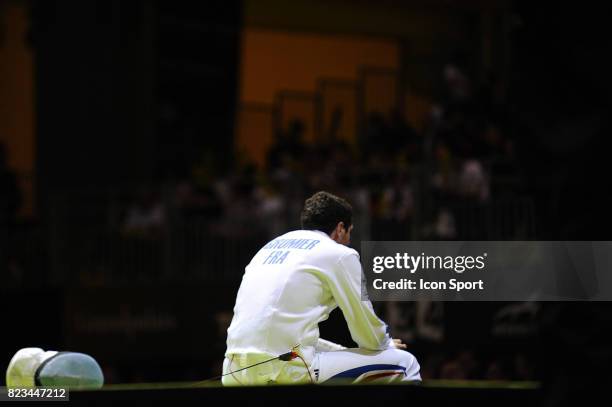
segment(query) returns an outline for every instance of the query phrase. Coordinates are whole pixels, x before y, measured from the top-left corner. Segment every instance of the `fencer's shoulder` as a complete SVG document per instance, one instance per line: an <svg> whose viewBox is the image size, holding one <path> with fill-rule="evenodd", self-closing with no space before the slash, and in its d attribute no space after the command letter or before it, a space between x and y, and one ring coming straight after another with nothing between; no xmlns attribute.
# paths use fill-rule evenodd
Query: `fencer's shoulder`
<svg viewBox="0 0 612 407"><path fill-rule="evenodd" d="M334 242L337 247L336 247L339 257L343 258L352 256L356 256L359 260L359 253L354 249L350 247Z"/></svg>
<svg viewBox="0 0 612 407"><path fill-rule="evenodd" d="M357 251L352 248L336 242L331 239L329 239L324 246L325 249L330 259L336 263L343 260L345 261L351 258L355 258L359 261L359 255Z"/></svg>

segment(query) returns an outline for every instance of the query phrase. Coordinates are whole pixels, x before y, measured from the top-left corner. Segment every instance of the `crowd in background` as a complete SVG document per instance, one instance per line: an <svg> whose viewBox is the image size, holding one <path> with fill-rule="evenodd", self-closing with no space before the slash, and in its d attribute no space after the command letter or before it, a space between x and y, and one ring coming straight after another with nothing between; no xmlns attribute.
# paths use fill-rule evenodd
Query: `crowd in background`
<svg viewBox="0 0 612 407"><path fill-rule="evenodd" d="M356 209L356 235L373 239L402 240L411 238L450 239L466 237L492 238L480 228L479 219L465 219L466 209L480 210L491 202L519 196L521 191L521 175L518 170L511 109L506 102L503 83L493 78L477 85L457 66L448 64L443 73L444 92L429 113L424 130L419 132L397 111L368 113L353 145L342 141L335 133L336 126L325 132L325 141L314 144L304 142L305 124L296 118L285 129L277 129L274 143L268 151L265 168L258 168L248 161L237 158L233 167L220 172L215 170L208 159L196 162L163 185L153 185L140 191L125 205L123 227L128 232L157 234L170 219L198 219L205 223L209 233L222 236L262 235L268 237L299 226L298 217L304 199L316 190L327 190L348 198ZM502 237L516 237L527 232L519 226ZM339 121L343 112L338 111Z"/></svg>
<svg viewBox="0 0 612 407"><path fill-rule="evenodd" d="M458 66L449 64L442 74L444 91L430 111L423 130L419 132L397 112L372 112L365 117L354 144L344 142L330 129L325 142L310 144L304 143L305 123L294 119L286 129L278 129L264 168L258 168L248 161L236 159L233 167L219 172L207 156L154 183L115 195L94 225L77 224L75 238L66 240L70 261L59 262L63 268L75 263L77 280L85 286L132 279L150 281L160 278L188 277L196 279L212 271L238 269L228 280L239 281L240 271L259 244L274 236L299 226L299 215L304 199L315 191L326 190L347 198L355 209L355 246L361 239L380 240L491 238L485 217L487 207L501 198L520 196L521 175L518 171L512 115L505 98L503 84L493 78L481 84L474 83ZM492 357L464 348L448 353L429 351L421 355L424 377L455 379L533 379L533 363L521 352L501 357ZM0 163L0 180L3 191L0 197L0 220L12 230L15 224L19 194L3 159ZM154 369L141 372L115 366L106 366L107 376L112 381L155 380ZM19 260L3 250L1 267L11 267L12 272L5 275L17 285L27 279L27 272L20 271ZM525 236L528 227L517 217L505 238ZM176 379L197 379L203 374L194 368ZM219 352L223 346L225 327L218 329ZM227 251L227 245L239 246L242 251Z"/></svg>
<svg viewBox="0 0 612 407"><path fill-rule="evenodd" d="M530 237L529 215L513 207L522 191L522 180L518 168L515 148L512 109L506 102L503 83L491 77L483 84L474 84L458 66L448 65L443 72L444 91L428 115L424 129L419 132L397 112L372 112L365 118L354 145L341 141L332 128L326 133L326 141L315 144L304 143L305 124L298 120L292 120L286 129L278 129L264 168L258 168L248 161L238 160L230 171L212 177L208 160L196 164L186 176L173 183L169 195L145 190L127 208L122 228L126 233L156 236L168 223L199 222L208 235L231 240L258 237L262 241L299 226L299 215L304 199L317 190L327 190L349 199L355 210L355 245L361 240L457 239L468 238L482 239ZM536 376L532 354L519 349L500 355L494 351L458 346L443 352L434 344L444 340L442 336L431 342L416 335L413 342L421 352L423 377L446 379L531 380ZM510 212L520 214L510 219L505 229L498 225L487 225L487 208L508 198ZM219 351L223 352L224 326L219 331ZM231 313L221 312L222 320L229 324ZM530 314L525 323L533 325L534 315ZM249 253L245 253L243 262L248 261Z"/></svg>

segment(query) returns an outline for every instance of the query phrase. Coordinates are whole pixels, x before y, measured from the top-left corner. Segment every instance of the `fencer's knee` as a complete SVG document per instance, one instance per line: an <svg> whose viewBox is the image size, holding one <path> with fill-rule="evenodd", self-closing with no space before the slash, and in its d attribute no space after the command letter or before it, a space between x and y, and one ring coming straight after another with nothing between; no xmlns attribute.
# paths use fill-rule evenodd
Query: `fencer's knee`
<svg viewBox="0 0 612 407"><path fill-rule="evenodd" d="M415 380L420 380L420 366L415 356L409 352L404 350L398 349L389 349L388 351L392 353L394 357L398 360L398 364L406 368L406 375L411 378Z"/></svg>
<svg viewBox="0 0 612 407"><path fill-rule="evenodd" d="M416 360L415 356L409 352L401 349L392 348L387 350L393 357L398 359L404 362L408 362L411 363Z"/></svg>

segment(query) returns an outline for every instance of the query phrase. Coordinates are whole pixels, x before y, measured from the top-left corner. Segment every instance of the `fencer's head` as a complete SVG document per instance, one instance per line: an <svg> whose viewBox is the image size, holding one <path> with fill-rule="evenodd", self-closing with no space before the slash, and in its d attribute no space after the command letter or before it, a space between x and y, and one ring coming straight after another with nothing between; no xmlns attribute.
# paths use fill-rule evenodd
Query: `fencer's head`
<svg viewBox="0 0 612 407"><path fill-rule="evenodd" d="M352 207L346 200L325 191L319 191L307 199L301 214L301 220L302 228L308 230L319 230L328 234L332 239L338 243L346 245L350 244L350 237L353 226L352 223Z"/></svg>

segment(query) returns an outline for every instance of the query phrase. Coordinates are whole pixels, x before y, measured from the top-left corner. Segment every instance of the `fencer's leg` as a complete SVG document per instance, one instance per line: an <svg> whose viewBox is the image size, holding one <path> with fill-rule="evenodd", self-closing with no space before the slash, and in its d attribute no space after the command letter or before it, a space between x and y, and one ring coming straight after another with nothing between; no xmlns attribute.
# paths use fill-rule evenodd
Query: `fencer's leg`
<svg viewBox="0 0 612 407"><path fill-rule="evenodd" d="M324 352L317 354L318 383L326 382L339 381L354 383L393 383L400 382L413 383L421 381L420 366L417 360L411 353L398 349L389 349L382 351L370 351L362 349L348 349L343 351Z"/></svg>

